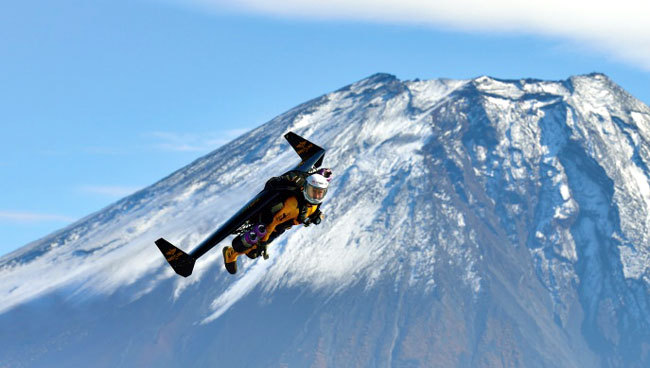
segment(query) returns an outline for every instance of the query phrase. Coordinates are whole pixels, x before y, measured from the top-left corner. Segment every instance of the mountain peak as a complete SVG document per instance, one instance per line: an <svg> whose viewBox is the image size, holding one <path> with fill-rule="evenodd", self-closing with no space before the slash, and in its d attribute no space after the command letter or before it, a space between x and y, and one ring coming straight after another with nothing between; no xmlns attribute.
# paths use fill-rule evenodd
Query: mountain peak
<svg viewBox="0 0 650 368"><path fill-rule="evenodd" d="M376 73L372 75L349 85L339 90L347 90L351 88L360 89L364 89L370 87L381 85L394 85L402 82L395 76L391 74L385 73Z"/></svg>
<svg viewBox="0 0 650 368"><path fill-rule="evenodd" d="M650 128L650 114L620 93L613 93L602 74L572 77L568 81L506 80L483 76L468 80L401 81L391 74L378 73L290 110L144 190L60 232L35 243L18 259L3 258L0 264L0 360L12 366L46 366L55 359L68 367L103 356L106 365L211 366L216 361L225 366L382 366L387 358L396 366L498 366L624 366L650 363L643 351L649 345L650 225ZM328 215L320 225L290 229L269 246L270 260L244 258L236 278L225 272L218 248L197 261L194 274L186 280L175 276L152 241L163 236L188 252L264 187L265 180L296 164L300 160L281 137L290 130L327 149L324 164L336 172L321 210ZM253 353L244 341L252 336L264 343L265 354ZM25 338L15 339L15 330L24 331Z"/></svg>
<svg viewBox="0 0 650 368"><path fill-rule="evenodd" d="M364 80L372 83L377 83L391 81L399 81L399 79L394 75L387 73L378 72L366 78L364 78Z"/></svg>
<svg viewBox="0 0 650 368"><path fill-rule="evenodd" d="M597 79L604 79L611 80L606 74L599 72L593 72L586 75L589 77L591 77Z"/></svg>

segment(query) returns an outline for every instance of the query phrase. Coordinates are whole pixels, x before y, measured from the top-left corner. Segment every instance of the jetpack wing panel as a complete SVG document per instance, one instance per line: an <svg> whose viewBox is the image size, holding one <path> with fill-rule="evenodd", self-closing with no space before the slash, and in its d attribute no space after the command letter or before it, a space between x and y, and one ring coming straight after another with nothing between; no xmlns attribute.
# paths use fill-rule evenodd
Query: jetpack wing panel
<svg viewBox="0 0 650 368"><path fill-rule="evenodd" d="M289 132L284 136L290 144L301 158L302 160L300 164L294 169L299 171L308 172L314 168L320 167L324 158L325 150L317 145L307 140L292 132Z"/></svg>
<svg viewBox="0 0 650 368"><path fill-rule="evenodd" d="M292 132L289 132L284 136L290 144L301 158L303 162L297 167L305 167L309 166L308 169L302 171L307 171L315 167L320 167L325 151L324 149ZM310 160L311 165L304 165ZM314 157L318 157L315 160Z"/></svg>
<svg viewBox="0 0 650 368"><path fill-rule="evenodd" d="M187 254L163 238L159 238L155 243L169 264L174 270L178 274L184 277L191 275L195 262L195 258Z"/></svg>
<svg viewBox="0 0 650 368"><path fill-rule="evenodd" d="M250 218L252 217L272 200L280 194L280 193L263 190L227 221L218 229L196 247L190 254L196 260L228 236L233 233Z"/></svg>
<svg viewBox="0 0 650 368"><path fill-rule="evenodd" d="M289 187L279 187L272 190L264 190L259 193L225 223L197 246L197 247L189 253L192 258L197 259L219 243L229 235L234 233L238 229L249 219L255 216L264 208L268 205L284 191L291 190Z"/></svg>
<svg viewBox="0 0 650 368"><path fill-rule="evenodd" d="M322 148L292 132L289 132L283 136L290 144L302 159L305 160L309 158L319 151L323 150Z"/></svg>

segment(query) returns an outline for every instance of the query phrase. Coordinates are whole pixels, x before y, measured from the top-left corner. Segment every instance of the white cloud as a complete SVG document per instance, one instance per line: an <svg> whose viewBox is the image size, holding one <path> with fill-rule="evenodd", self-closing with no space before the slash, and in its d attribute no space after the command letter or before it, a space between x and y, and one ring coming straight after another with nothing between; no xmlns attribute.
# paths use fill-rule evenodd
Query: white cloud
<svg viewBox="0 0 650 368"><path fill-rule="evenodd" d="M234 138L248 131L250 129L234 129L220 132L194 133L164 132L160 131L147 134L159 141L154 145L160 149L168 151L187 152L209 152L230 141Z"/></svg>
<svg viewBox="0 0 650 368"><path fill-rule="evenodd" d="M82 186L80 189L84 192L93 194L97 194L105 196L112 197L120 198L132 194L142 187L126 186L91 186Z"/></svg>
<svg viewBox="0 0 650 368"><path fill-rule="evenodd" d="M231 129L229 130L197 133L161 131L146 132L141 135L145 140L149 141L147 145L149 149L153 148L159 150L174 152L193 152L206 153L211 151L239 136L249 131L249 127L240 129ZM131 155L137 149L142 148L128 147L90 146L84 148L84 152L91 154L117 156Z"/></svg>
<svg viewBox="0 0 650 368"><path fill-rule="evenodd" d="M591 0L532 0L528 1L494 0L335 0L191 0L192 4L210 10L231 10L292 17L319 19L337 19L427 25L471 31L517 32L558 37L578 42L622 60L629 62L650 71L650 2L643 0L621 0L617 1Z"/></svg>
<svg viewBox="0 0 650 368"><path fill-rule="evenodd" d="M76 220L76 218L71 217L63 215L53 214L47 214L30 212L22 211L0 211L0 221L19 223L51 222L71 222Z"/></svg>
<svg viewBox="0 0 650 368"><path fill-rule="evenodd" d="M83 148L83 151L87 153L97 155L118 156L122 156L130 154L133 152L133 148L122 148L112 147L92 146Z"/></svg>

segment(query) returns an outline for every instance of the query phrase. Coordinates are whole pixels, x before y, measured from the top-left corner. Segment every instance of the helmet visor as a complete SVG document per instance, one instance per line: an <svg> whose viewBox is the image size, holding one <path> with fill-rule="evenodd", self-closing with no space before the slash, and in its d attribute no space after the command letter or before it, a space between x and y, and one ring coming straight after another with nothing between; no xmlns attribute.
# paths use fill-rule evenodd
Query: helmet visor
<svg viewBox="0 0 650 368"><path fill-rule="evenodd" d="M306 188L306 194L312 199L318 202L322 201L325 196L327 192L327 188L318 188L311 185L307 185Z"/></svg>

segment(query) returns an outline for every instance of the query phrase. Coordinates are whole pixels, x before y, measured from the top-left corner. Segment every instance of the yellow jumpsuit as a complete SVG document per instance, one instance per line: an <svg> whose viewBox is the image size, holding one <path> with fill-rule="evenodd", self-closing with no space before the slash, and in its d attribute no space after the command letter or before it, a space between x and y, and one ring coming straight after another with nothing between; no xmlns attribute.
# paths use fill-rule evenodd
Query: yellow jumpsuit
<svg viewBox="0 0 650 368"><path fill-rule="evenodd" d="M292 221L292 224L287 227L287 229L294 225L300 225L298 218L300 214L300 209L298 205L298 200L293 195L285 200L282 208L274 214L271 223L266 225L267 233L260 241L260 243L265 243L274 232L279 225L286 225L287 222ZM246 254L258 248L256 244L242 252L238 252L233 249L225 261L228 263L235 262L240 254ZM317 210L318 206L307 203L306 219L309 217Z"/></svg>

